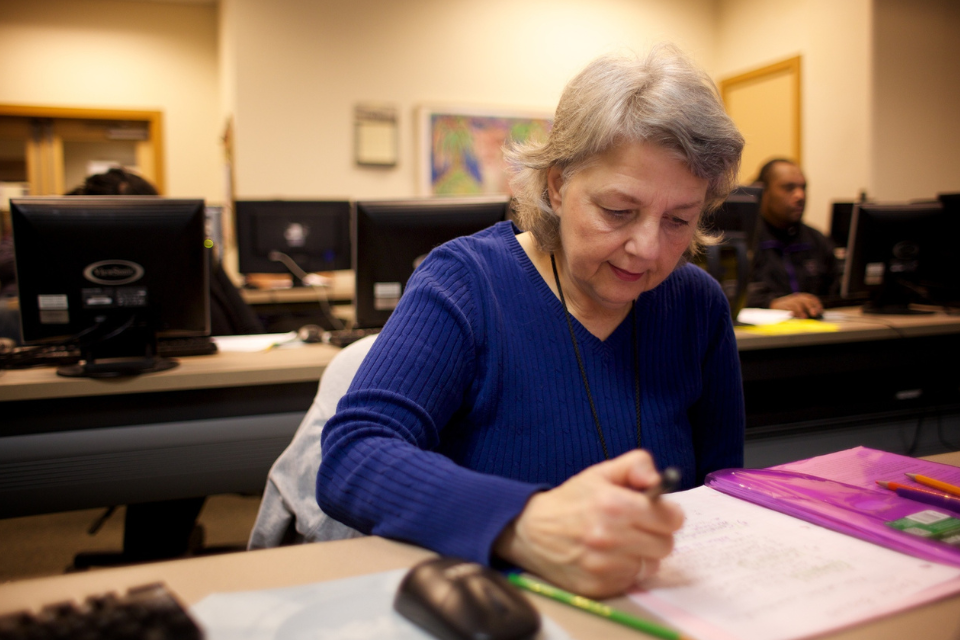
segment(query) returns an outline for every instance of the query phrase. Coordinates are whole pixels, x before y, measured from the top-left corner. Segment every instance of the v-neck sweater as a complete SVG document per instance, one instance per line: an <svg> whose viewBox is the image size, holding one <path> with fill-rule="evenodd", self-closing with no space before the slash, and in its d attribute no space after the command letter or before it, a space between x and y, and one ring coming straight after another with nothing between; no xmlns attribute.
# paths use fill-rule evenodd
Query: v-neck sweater
<svg viewBox="0 0 960 640"><path fill-rule="evenodd" d="M322 459L317 479L317 503L328 515L363 532L406 541L446 554L489 564L492 545L504 527L517 517L532 494L555 486L604 458L562 305L520 246L515 225L506 221L474 235L453 240L432 251L409 280L399 304L369 352L335 414L322 429ZM683 489L699 485L711 470L743 466L744 410L739 360L727 299L717 283L701 269L686 263L635 302L636 309L603 341L573 319L574 330L610 455L614 457L637 447L631 318L637 322L643 448L649 451L660 469L673 465L681 470Z"/></svg>

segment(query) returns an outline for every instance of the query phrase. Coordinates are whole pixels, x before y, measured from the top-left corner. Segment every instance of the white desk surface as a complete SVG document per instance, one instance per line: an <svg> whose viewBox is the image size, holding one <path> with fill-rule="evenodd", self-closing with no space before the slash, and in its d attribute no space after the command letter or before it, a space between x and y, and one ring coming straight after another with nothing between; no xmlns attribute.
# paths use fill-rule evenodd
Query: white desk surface
<svg viewBox="0 0 960 640"><path fill-rule="evenodd" d="M434 554L423 549L375 537L362 538L164 562L11 582L0 585L0 614L38 607L43 604L74 599L80 601L88 595L110 591L122 591L129 587L163 580L187 605L192 605L211 593L263 589L304 584L408 567ZM841 640L905 640L916 638L927 640L956 640L960 635L960 594L945 599L821 637ZM590 640L595 638L633 640L647 636L638 632L539 596L531 596L537 607L561 625L575 638ZM611 605L643 614L642 609L624 597L608 600ZM940 462L960 465L960 452L929 457Z"/></svg>
<svg viewBox="0 0 960 640"><path fill-rule="evenodd" d="M259 385L295 382L318 381L324 369L339 349L324 343L278 348L263 352L220 352L214 355L179 358L180 365L171 370L132 377L113 379L66 378L57 376L54 368L46 367L30 369L0 371L0 401L89 396Z"/></svg>

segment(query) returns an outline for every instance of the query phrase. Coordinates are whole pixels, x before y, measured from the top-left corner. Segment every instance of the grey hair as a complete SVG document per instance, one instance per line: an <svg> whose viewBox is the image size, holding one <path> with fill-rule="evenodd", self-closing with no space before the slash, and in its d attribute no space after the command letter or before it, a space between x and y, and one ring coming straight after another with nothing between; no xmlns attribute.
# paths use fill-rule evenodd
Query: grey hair
<svg viewBox="0 0 960 640"><path fill-rule="evenodd" d="M531 232L542 250L553 251L559 247L559 219L550 204L547 186L549 170L555 166L560 168L565 182L597 155L619 144L630 142L650 142L671 151L687 165L692 174L708 182L704 212L713 212L736 185L744 139L725 111L715 85L708 75L694 64L673 44L660 44L644 58L607 55L594 60L566 85L557 107L553 125L547 141L533 141L505 149L505 156L514 174L511 183L516 200L516 222L521 228ZM705 218L702 214L688 252L695 254L705 245L716 241L705 232Z"/></svg>

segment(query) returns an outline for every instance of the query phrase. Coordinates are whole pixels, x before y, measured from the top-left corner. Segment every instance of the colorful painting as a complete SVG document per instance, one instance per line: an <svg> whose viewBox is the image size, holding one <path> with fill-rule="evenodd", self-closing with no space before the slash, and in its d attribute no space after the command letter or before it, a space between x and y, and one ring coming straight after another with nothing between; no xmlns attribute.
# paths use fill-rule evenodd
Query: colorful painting
<svg viewBox="0 0 960 640"><path fill-rule="evenodd" d="M500 113L463 109L447 109L423 108L420 115L421 137L421 193L425 195L483 195L510 194L509 178L502 152L504 145L511 141L523 142L532 139L545 139L552 123L550 117L542 113Z"/></svg>

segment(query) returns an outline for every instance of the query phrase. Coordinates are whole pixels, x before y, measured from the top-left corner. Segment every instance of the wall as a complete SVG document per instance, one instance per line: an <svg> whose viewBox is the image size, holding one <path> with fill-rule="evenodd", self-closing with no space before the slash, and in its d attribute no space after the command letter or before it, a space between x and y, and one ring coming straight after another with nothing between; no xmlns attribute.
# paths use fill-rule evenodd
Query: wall
<svg viewBox="0 0 960 640"><path fill-rule="evenodd" d="M939 192L960 191L960 41L960 4L953 0L876 0L874 51L875 92L873 98L874 121L873 125L874 147L873 168L874 184L870 194L881 200L904 200L932 197Z"/></svg>
<svg viewBox="0 0 960 640"><path fill-rule="evenodd" d="M715 69L718 78L729 77L798 55L802 55L802 141L803 167L808 180L807 223L822 230L828 230L831 200L854 199L864 187L872 192L871 165L872 142L871 43L873 9L871 0L719 0L717 26L718 41Z"/></svg>
<svg viewBox="0 0 960 640"><path fill-rule="evenodd" d="M222 83L227 89L223 107L234 114L236 129L235 183L238 197L401 197L415 194L417 175L413 117L418 104L438 103L552 110L566 81L589 60L604 52L626 48L641 51L660 40L673 40L709 69L713 60L715 45L715 2L711 0L488 0L480 3L461 0L407 0L403 2L315 0L221 0L221 23L231 29L229 46L224 34L221 58ZM393 103L399 110L400 158L397 166L391 169L358 167L353 161L353 105L365 101Z"/></svg>
<svg viewBox="0 0 960 640"><path fill-rule="evenodd" d="M3 0L0 31L0 103L23 104L43 106L161 110L164 115L165 172L168 196L203 197L214 202L223 198L220 143L221 123L218 113L217 14L215 4L148 3L113 0Z"/></svg>

